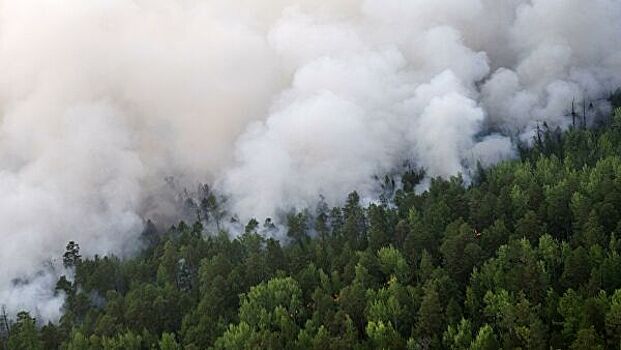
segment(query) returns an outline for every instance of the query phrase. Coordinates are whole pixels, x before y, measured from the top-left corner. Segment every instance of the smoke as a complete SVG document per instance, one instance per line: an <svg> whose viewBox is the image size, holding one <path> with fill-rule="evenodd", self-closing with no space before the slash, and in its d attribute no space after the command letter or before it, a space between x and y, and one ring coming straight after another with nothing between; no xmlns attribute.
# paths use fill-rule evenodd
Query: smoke
<svg viewBox="0 0 621 350"><path fill-rule="evenodd" d="M312 204L321 192L331 204L343 198L343 192L354 188L366 194L374 193L373 175L389 172L403 159L413 159L432 176L448 176L466 171L478 162L488 165L514 155L514 146L508 137L517 134L526 141L537 121L545 121L552 125L566 126L568 110L572 100L603 96L619 84L621 44L621 4L617 1L598 1L586 3L578 1L368 1L354 3L345 12L306 12L298 7L286 9L267 35L269 42L292 76L290 85L277 96L266 119L252 124L237 142L234 165L221 179L223 187L236 198L237 211L249 215L267 216L274 212L274 206L303 208Z"/></svg>
<svg viewBox="0 0 621 350"><path fill-rule="evenodd" d="M145 218L171 214L164 177L173 176L184 185L208 180L230 198L231 210L243 218L272 216L279 211L315 205L321 193L329 204L337 204L353 189L370 198L376 194L375 176L390 172L408 159L426 170L430 176L449 176L472 169L478 162L486 166L515 155L513 137L530 135L538 120L559 127L567 126L570 101L592 99L597 108L607 108L601 99L621 84L621 3L617 0L339 0L321 2L306 0L207 0L62 0L0 0L0 215L1 233L0 300L13 309L42 304L44 298L32 292L17 304L12 278L35 275L46 259L61 256L65 241L78 240L86 254L133 254ZM47 307L44 318L53 314Z"/></svg>

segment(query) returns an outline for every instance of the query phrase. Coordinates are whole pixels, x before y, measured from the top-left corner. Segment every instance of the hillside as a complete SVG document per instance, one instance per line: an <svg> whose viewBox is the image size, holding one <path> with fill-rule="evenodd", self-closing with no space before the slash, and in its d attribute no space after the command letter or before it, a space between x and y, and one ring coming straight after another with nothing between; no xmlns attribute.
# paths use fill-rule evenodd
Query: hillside
<svg viewBox="0 0 621 350"><path fill-rule="evenodd" d="M149 229L142 236L147 247L139 256L126 260L110 257L81 259L78 246L70 244L63 262L75 271L75 280L59 279L56 292L68 295L60 323L36 327L37 321L26 313L20 313L3 343L3 349L202 349L307 348L322 349L423 348L472 349L521 348L617 349L621 343L621 195L621 111L595 129L572 128L565 132L541 129L530 148L521 150L520 158L478 172L472 184L466 185L460 177L432 180L429 190L419 194L412 191L422 176L414 170L403 175L403 184L380 202L363 208L356 192L349 194L345 207L329 208L321 202L315 211L289 214L285 240L267 238L275 228L269 221L262 225L252 219L242 232L206 232L199 221L191 225L181 222L163 234Z"/></svg>

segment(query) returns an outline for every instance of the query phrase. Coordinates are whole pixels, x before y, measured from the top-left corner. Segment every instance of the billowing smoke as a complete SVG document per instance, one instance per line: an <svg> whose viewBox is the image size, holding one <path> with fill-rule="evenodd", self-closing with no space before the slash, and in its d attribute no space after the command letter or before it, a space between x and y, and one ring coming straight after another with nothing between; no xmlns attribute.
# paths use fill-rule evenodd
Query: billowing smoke
<svg viewBox="0 0 621 350"><path fill-rule="evenodd" d="M185 185L208 181L229 197L230 208L242 218L271 216L280 211L313 205L322 194L330 204L338 204L351 189L371 198L377 189L373 176L388 173L408 160L423 168L430 177L467 173L478 161L485 166L514 155L515 139L527 139L539 120L554 126L567 126L570 101L592 100L597 110L607 108L600 98L621 85L621 2L617 0L299 0L91 0L0 0L0 224L1 230L0 300L14 309L37 306L43 318L51 318L59 298L31 292L16 298L15 276L31 282L30 292L42 290L31 285L49 285L48 278L34 275L45 261L59 257L67 240L78 240L85 254L131 254L146 217L169 214L164 178L172 176Z"/></svg>

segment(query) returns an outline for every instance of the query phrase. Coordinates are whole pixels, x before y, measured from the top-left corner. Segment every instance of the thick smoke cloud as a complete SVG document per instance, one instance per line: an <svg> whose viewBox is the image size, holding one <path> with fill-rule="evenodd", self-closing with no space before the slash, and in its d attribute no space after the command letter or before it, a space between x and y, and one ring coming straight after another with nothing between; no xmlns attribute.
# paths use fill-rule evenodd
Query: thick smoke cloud
<svg viewBox="0 0 621 350"><path fill-rule="evenodd" d="M321 2L306 0L209 0L62 0L0 0L0 217L1 231L0 300L13 309L38 305L42 317L51 318L59 298L32 292L19 299L10 280L20 276L32 281L30 290L50 282L35 274L47 260L60 256L67 240L78 240L86 254L130 254L138 248L134 241L146 217L169 214L164 178L171 175L186 185L208 180L230 198L231 209L243 218L271 216L280 211L314 205L321 193L330 204L337 204L352 189L372 198L377 188L372 176L390 172L408 160L425 169L430 176L449 176L466 172L478 162L486 166L514 155L514 137L527 139L538 121L566 127L570 101L592 98L598 108L607 108L599 99L621 84L621 2L615 0L335 0Z"/></svg>

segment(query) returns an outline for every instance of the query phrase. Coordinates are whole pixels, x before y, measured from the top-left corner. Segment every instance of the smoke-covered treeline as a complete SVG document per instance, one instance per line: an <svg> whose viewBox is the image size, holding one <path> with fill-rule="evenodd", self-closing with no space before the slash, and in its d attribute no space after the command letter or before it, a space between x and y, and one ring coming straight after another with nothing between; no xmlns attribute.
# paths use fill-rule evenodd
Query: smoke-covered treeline
<svg viewBox="0 0 621 350"><path fill-rule="evenodd" d="M573 128L567 132L541 127L531 147L520 150L520 159L504 162L488 169L479 168L470 186L464 186L463 177L433 178L428 191L418 194L413 190L422 177L413 171L402 176L403 186L379 203L363 206L356 191L348 195L344 206L329 207L324 200L314 209L288 214L286 239L279 241L270 237L274 224L250 219L241 231L210 231L199 220L191 225L181 222L162 234L151 227L141 235L147 249L134 258L122 260L112 256L83 258L76 243L70 241L62 260L70 274L57 280L55 291L67 296L60 322L47 324L23 312L2 336L4 349L295 349L618 349L621 344L621 118L621 108L597 129ZM203 219L204 223L218 220L215 215Z"/></svg>
<svg viewBox="0 0 621 350"><path fill-rule="evenodd" d="M62 243L73 239L82 243L84 256L113 253L126 258L142 248L136 239L150 217L160 226L176 215L176 191L164 179L173 177L181 189L207 182L228 199L228 211L244 221L313 206L321 194L329 206L343 205L346 194L356 189L365 203L380 196L374 177L399 172L404 161L424 170L429 177L463 174L466 183L477 167L515 156L518 142L531 140L537 124L566 128L570 124L572 100L590 125L610 109L604 98L621 83L621 6L618 0L291 0L250 1L246 0L0 0L0 250L0 299L14 312L24 307L54 320L64 300L46 292L63 271L60 263L49 259L62 253Z"/></svg>

